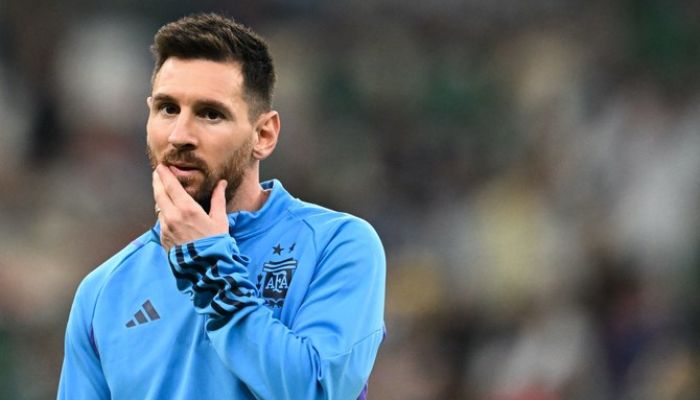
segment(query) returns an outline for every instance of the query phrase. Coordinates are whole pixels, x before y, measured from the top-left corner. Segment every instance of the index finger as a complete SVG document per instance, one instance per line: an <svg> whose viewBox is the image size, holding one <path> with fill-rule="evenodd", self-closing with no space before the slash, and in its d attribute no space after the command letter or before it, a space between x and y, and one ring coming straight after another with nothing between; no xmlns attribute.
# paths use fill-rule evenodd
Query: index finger
<svg viewBox="0 0 700 400"><path fill-rule="evenodd" d="M166 192L162 181L160 175L154 169L152 179L153 193L157 211L167 210L174 206L170 198ZM160 218L161 213L157 212L157 213Z"/></svg>
<svg viewBox="0 0 700 400"><path fill-rule="evenodd" d="M175 206L181 207L189 203L195 203L194 199L189 195L175 176L168 168L161 164L156 167L156 172L158 175L162 184L165 193Z"/></svg>

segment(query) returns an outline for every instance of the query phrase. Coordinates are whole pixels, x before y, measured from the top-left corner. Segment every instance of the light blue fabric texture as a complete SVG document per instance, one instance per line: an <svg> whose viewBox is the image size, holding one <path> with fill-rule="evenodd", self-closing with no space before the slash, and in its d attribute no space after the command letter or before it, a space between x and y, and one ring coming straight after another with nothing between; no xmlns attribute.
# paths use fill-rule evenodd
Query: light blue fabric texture
<svg viewBox="0 0 700 400"><path fill-rule="evenodd" d="M58 393L58 399L295 399L356 399L366 385L384 333L385 255L377 234L368 223L352 215L336 212L292 198L277 180L262 183L271 193L263 208L256 212L229 213L230 234L208 237L172 248L168 255L160 244L158 224L89 274L78 288L70 314L65 339L65 355Z"/></svg>

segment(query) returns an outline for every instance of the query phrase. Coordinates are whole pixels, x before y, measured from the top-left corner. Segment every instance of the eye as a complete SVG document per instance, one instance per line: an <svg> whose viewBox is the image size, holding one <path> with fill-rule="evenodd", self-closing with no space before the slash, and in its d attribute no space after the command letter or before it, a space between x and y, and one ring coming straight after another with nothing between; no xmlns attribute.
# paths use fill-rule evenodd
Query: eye
<svg viewBox="0 0 700 400"><path fill-rule="evenodd" d="M224 118L224 115L220 112L214 109L203 109L201 113L201 117L210 121L216 121L220 120Z"/></svg>
<svg viewBox="0 0 700 400"><path fill-rule="evenodd" d="M173 115L178 113L179 109L175 104L171 103L163 103L158 105L158 109L162 114L167 115Z"/></svg>

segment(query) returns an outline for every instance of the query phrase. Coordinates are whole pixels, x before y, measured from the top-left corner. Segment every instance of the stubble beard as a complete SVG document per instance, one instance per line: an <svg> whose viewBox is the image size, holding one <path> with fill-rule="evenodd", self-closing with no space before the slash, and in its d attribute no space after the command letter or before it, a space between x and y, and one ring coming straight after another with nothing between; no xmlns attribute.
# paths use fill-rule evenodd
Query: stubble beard
<svg viewBox="0 0 700 400"><path fill-rule="evenodd" d="M223 179L227 181L227 186L225 190L225 195L227 203L233 199L242 182L246 171L254 161L252 154L252 140L249 139L233 152L227 160L216 168L212 168L203 160L197 157L191 149L175 149L165 154L160 162L155 156L151 148L147 144L147 154L153 170L160 163L166 164L177 162L183 162L195 166L205 178L198 184L192 179L185 177L178 177L179 182L196 202L208 213L210 209L213 191L219 181Z"/></svg>

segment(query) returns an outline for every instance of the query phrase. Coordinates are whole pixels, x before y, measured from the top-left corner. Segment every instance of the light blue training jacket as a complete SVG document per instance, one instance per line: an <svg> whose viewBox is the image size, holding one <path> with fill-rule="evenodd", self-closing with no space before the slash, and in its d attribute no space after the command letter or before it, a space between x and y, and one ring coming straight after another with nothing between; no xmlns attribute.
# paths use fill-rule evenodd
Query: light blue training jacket
<svg viewBox="0 0 700 400"><path fill-rule="evenodd" d="M89 274L79 286L72 307L65 336L65 354L58 391L58 399L291 399L353 399L366 397L366 384L384 334L385 257L381 242L372 227L361 219L313 205L291 197L278 180L264 182L262 186L272 191L260 211L229 213L229 234L208 237L173 247L167 255L160 243L158 224Z"/></svg>

